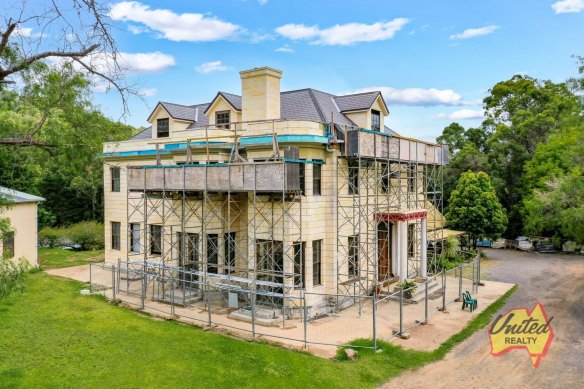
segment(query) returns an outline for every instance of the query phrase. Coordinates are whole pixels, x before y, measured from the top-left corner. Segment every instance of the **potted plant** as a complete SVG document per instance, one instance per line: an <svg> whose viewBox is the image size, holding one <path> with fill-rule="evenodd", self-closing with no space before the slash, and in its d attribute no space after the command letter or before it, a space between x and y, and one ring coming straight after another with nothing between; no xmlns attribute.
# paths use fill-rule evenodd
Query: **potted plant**
<svg viewBox="0 0 584 389"><path fill-rule="evenodd" d="M399 285L402 289L404 298L408 299L412 298L416 291L416 283L412 280L407 280L407 279L399 283Z"/></svg>

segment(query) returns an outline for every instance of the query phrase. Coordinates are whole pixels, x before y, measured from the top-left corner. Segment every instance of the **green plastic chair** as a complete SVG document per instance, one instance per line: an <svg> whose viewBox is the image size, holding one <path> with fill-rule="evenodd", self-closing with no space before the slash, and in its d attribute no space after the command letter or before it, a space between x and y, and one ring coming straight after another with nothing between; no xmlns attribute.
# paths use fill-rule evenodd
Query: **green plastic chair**
<svg viewBox="0 0 584 389"><path fill-rule="evenodd" d="M468 306L471 312L475 310L478 306L478 300L471 297L470 293L469 291L465 291L462 295L462 308L463 310Z"/></svg>

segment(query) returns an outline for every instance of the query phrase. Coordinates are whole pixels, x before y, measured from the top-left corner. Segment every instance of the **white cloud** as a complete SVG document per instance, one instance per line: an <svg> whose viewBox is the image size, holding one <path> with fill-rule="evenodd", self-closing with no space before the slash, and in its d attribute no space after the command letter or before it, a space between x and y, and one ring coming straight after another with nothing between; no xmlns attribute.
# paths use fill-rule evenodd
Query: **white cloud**
<svg viewBox="0 0 584 389"><path fill-rule="evenodd" d="M460 120L484 119L484 110L480 109L476 110L470 109L461 109L448 114L444 113L439 114L435 117L441 119Z"/></svg>
<svg viewBox="0 0 584 389"><path fill-rule="evenodd" d="M161 71L173 66L176 64L175 58L173 56L157 51L156 52L142 53L127 53L123 52L119 54L119 62L122 67L133 73L147 73Z"/></svg>
<svg viewBox="0 0 584 389"><path fill-rule="evenodd" d="M141 89L139 92L140 95L144 97L151 97L156 95L157 91L157 89L155 88L144 88L146 89Z"/></svg>
<svg viewBox="0 0 584 389"><path fill-rule="evenodd" d="M277 33L287 38L294 40L308 40L311 44L326 45L351 45L360 42L368 42L392 39L396 32L410 21L404 18L397 18L388 22L378 22L373 24L351 23L340 25L338 24L331 27L322 29L317 26L307 26L303 24L286 24L275 29Z"/></svg>
<svg viewBox="0 0 584 389"><path fill-rule="evenodd" d="M214 72L220 72L230 70L230 68L224 65L223 65L221 61L212 61L210 62L204 63L196 67L196 69L199 73L204 74L208 74Z"/></svg>
<svg viewBox="0 0 584 389"><path fill-rule="evenodd" d="M554 10L556 14L569 13L578 13L584 10L584 0L562 0L552 4L551 6Z"/></svg>
<svg viewBox="0 0 584 389"><path fill-rule="evenodd" d="M283 45L285 46L280 47L274 50L277 52L289 53L293 53L295 52L294 49L293 49L287 45Z"/></svg>
<svg viewBox="0 0 584 389"><path fill-rule="evenodd" d="M236 36L241 29L238 25L223 21L215 17L211 17L196 13L186 13L178 14L166 9L152 9L147 5L137 2L121 2L111 5L110 15L111 19L144 24L151 30L159 32L161 37L165 38L172 41L188 41L192 42L205 41L213 41L232 38Z"/></svg>
<svg viewBox="0 0 584 389"><path fill-rule="evenodd" d="M466 39L481 36L487 35L492 33L500 27L494 25L484 26L486 27L477 28L465 29L462 33L450 35L449 39Z"/></svg>
<svg viewBox="0 0 584 389"><path fill-rule="evenodd" d="M381 91L386 102L392 104L418 106L432 106L441 105L454 106L467 104L458 93L450 89L443 89L443 90L432 88L427 89L419 88L409 88L399 89L381 86L383 87L370 87L361 89L354 92L357 93L371 91Z"/></svg>
<svg viewBox="0 0 584 389"><path fill-rule="evenodd" d="M145 27L137 25L128 25L128 32L129 30L132 34L137 35L143 33L150 32L151 30Z"/></svg>
<svg viewBox="0 0 584 389"><path fill-rule="evenodd" d="M25 38L37 38L44 37L45 35L41 33L34 33L32 28L26 27L21 27L17 25L14 31L13 32L14 35Z"/></svg>
<svg viewBox="0 0 584 389"><path fill-rule="evenodd" d="M268 3L268 0L258 0L258 3L263 6L264 5Z"/></svg>

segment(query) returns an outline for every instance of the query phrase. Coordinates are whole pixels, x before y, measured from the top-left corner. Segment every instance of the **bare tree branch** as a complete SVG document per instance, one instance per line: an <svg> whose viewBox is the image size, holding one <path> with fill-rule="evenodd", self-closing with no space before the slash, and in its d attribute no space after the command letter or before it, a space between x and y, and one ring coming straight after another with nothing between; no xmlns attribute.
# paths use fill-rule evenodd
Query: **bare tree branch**
<svg viewBox="0 0 584 389"><path fill-rule="evenodd" d="M86 56L98 48L99 46L98 44L94 44L89 47L81 51L77 52L72 52L50 51L40 53L25 59L18 65L13 66L0 72L0 80L4 79L8 75L21 71L29 66L33 63L37 61L45 58L54 57L64 57L69 58L84 57Z"/></svg>

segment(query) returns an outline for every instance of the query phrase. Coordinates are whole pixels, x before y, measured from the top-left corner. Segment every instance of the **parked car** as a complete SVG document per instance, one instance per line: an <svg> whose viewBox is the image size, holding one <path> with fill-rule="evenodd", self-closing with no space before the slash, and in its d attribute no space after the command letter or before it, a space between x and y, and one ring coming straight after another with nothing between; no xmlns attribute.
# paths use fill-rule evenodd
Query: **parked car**
<svg viewBox="0 0 584 389"><path fill-rule="evenodd" d="M520 236L516 238L517 244L517 248L524 251L528 251L532 249L533 248L533 244L530 238L525 236Z"/></svg>
<svg viewBox="0 0 584 389"><path fill-rule="evenodd" d="M495 249L498 249L505 248L506 244L506 240L504 238L500 238L493 242L492 241L491 247Z"/></svg>
<svg viewBox="0 0 584 389"><path fill-rule="evenodd" d="M481 240L477 240L476 243L476 247L491 247L492 243L492 241L488 239L485 239Z"/></svg>

